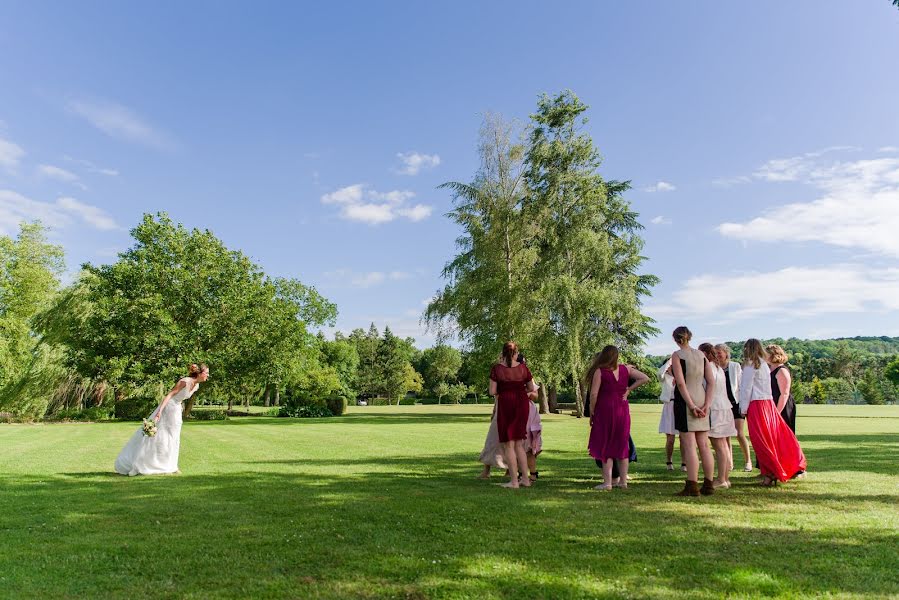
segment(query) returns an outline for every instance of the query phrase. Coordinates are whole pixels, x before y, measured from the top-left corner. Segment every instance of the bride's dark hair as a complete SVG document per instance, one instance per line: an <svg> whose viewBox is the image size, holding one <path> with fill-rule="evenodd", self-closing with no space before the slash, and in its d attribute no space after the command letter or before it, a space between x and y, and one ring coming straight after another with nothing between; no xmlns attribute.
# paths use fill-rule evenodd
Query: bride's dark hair
<svg viewBox="0 0 899 600"><path fill-rule="evenodd" d="M189 372L188 377L195 377L204 371L208 369L207 364L203 363L198 364L191 364L189 367Z"/></svg>

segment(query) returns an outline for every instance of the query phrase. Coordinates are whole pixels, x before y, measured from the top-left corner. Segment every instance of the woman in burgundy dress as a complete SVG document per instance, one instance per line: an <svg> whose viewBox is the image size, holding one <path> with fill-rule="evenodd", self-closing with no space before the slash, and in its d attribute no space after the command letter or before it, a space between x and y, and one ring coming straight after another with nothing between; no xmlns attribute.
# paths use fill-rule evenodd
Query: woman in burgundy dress
<svg viewBox="0 0 899 600"><path fill-rule="evenodd" d="M629 446L630 424L629 406L627 400L630 391L648 382L648 376L632 367L618 363L619 353L617 347L610 345L605 347L601 353L597 354L588 373L591 425L588 449L591 456L603 464L603 484L596 486L597 490L612 490L612 460L617 461L620 478L615 486L626 490L630 450Z"/></svg>
<svg viewBox="0 0 899 600"><path fill-rule="evenodd" d="M519 479L519 472L527 472L526 442L531 396L536 397L537 388L528 367L524 363L518 362L518 348L514 341L504 344L502 355L503 362L494 365L490 374L489 392L496 398L497 414L497 429L500 443L503 447L507 465L509 469L510 481L502 486L517 489L520 485L528 487L532 484L527 474Z"/></svg>

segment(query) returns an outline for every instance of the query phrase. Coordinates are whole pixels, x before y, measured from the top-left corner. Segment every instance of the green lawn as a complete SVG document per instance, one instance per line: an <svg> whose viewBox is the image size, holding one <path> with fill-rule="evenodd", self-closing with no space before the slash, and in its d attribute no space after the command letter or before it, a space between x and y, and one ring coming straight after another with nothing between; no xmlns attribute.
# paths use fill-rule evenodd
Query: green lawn
<svg viewBox="0 0 899 600"><path fill-rule="evenodd" d="M676 499L682 474L664 471L663 436L656 434L659 406L633 405L634 436L641 455L630 490L597 493L598 470L585 453L587 421L561 415L545 416L540 482L530 490L511 491L474 479L490 406L358 407L342 418L311 420L248 418L184 424L180 476L126 478L110 473L115 456L135 427L135 423L0 425L0 596L11 598L241 598L694 598L786 596L899 597L899 407L800 406L799 431L809 464L808 478L773 489L758 488L752 475L737 473L734 487L708 498Z"/></svg>

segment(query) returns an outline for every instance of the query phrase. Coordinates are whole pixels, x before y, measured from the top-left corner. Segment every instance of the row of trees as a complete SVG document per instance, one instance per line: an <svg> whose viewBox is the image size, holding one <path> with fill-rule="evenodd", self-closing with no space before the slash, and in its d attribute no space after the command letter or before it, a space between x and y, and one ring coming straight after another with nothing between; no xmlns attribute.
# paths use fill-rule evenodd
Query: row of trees
<svg viewBox="0 0 899 600"><path fill-rule="evenodd" d="M628 181L605 180L598 172L601 158L590 137L583 130L587 106L570 90L551 97L544 94L526 127L488 114L480 133L480 168L470 183L450 182L444 185L455 193L454 209L449 215L463 232L457 242L458 254L446 265L443 273L448 282L426 309L426 322L442 338L457 336L476 360L480 377L485 378L504 341L515 338L524 350L540 383L544 406L562 385L573 391L579 415L583 413L584 387L582 379L592 353L613 342L633 359L646 338L655 332L651 319L641 313L641 304L658 278L640 272L642 243L639 233L642 227L623 195L631 187Z"/></svg>
<svg viewBox="0 0 899 600"><path fill-rule="evenodd" d="M1 238L3 278L0 282L0 324L3 328L0 381L0 406L15 413L37 417L73 406L96 405L142 395L157 397L161 388L170 386L191 362L208 362L215 370L205 393L231 401L247 398L264 389L328 387L329 369L320 363L316 339L309 329L335 323L336 307L311 288L294 279L268 277L241 252L229 250L210 231L188 230L164 214L146 215L131 233L136 243L110 265L85 265L72 284L59 291L59 276L62 271L62 249L46 242L45 232L39 224L24 224L17 239Z"/></svg>

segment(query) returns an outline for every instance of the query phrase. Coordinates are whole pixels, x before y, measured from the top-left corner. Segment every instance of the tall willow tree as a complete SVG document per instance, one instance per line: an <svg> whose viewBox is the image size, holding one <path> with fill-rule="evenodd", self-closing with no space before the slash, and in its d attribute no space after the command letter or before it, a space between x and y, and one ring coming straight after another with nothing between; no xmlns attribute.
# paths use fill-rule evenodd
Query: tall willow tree
<svg viewBox="0 0 899 600"><path fill-rule="evenodd" d="M638 232L643 229L622 195L629 187L629 182L605 182L598 172L601 160L590 136L582 132L587 107L569 90L550 97L545 95L539 100L537 112L531 116L532 126L527 154L525 178L528 189L522 205L522 216L533 225L535 258L532 280L537 284L532 297L536 310L534 345L551 372L565 374L576 394L578 413L582 415L584 402L582 380L590 356L608 343L614 343L626 350L639 345L654 331L651 320L640 312L641 299L658 280L655 276L637 274L643 258L640 254L643 244Z"/></svg>
<svg viewBox="0 0 899 600"><path fill-rule="evenodd" d="M502 344L509 339L516 339L526 347L531 329L530 291L534 283L530 280L536 256L528 241L534 237L533 227L523 218L521 207L525 189L524 145L516 139L517 126L496 115L486 115L480 131L480 168L471 183L449 182L442 185L454 193L454 207L448 216L462 228L462 234L457 240L458 254L444 267L443 276L449 282L435 297L426 310L424 321L442 337L454 334L477 355L477 360L483 367L498 355Z"/></svg>

